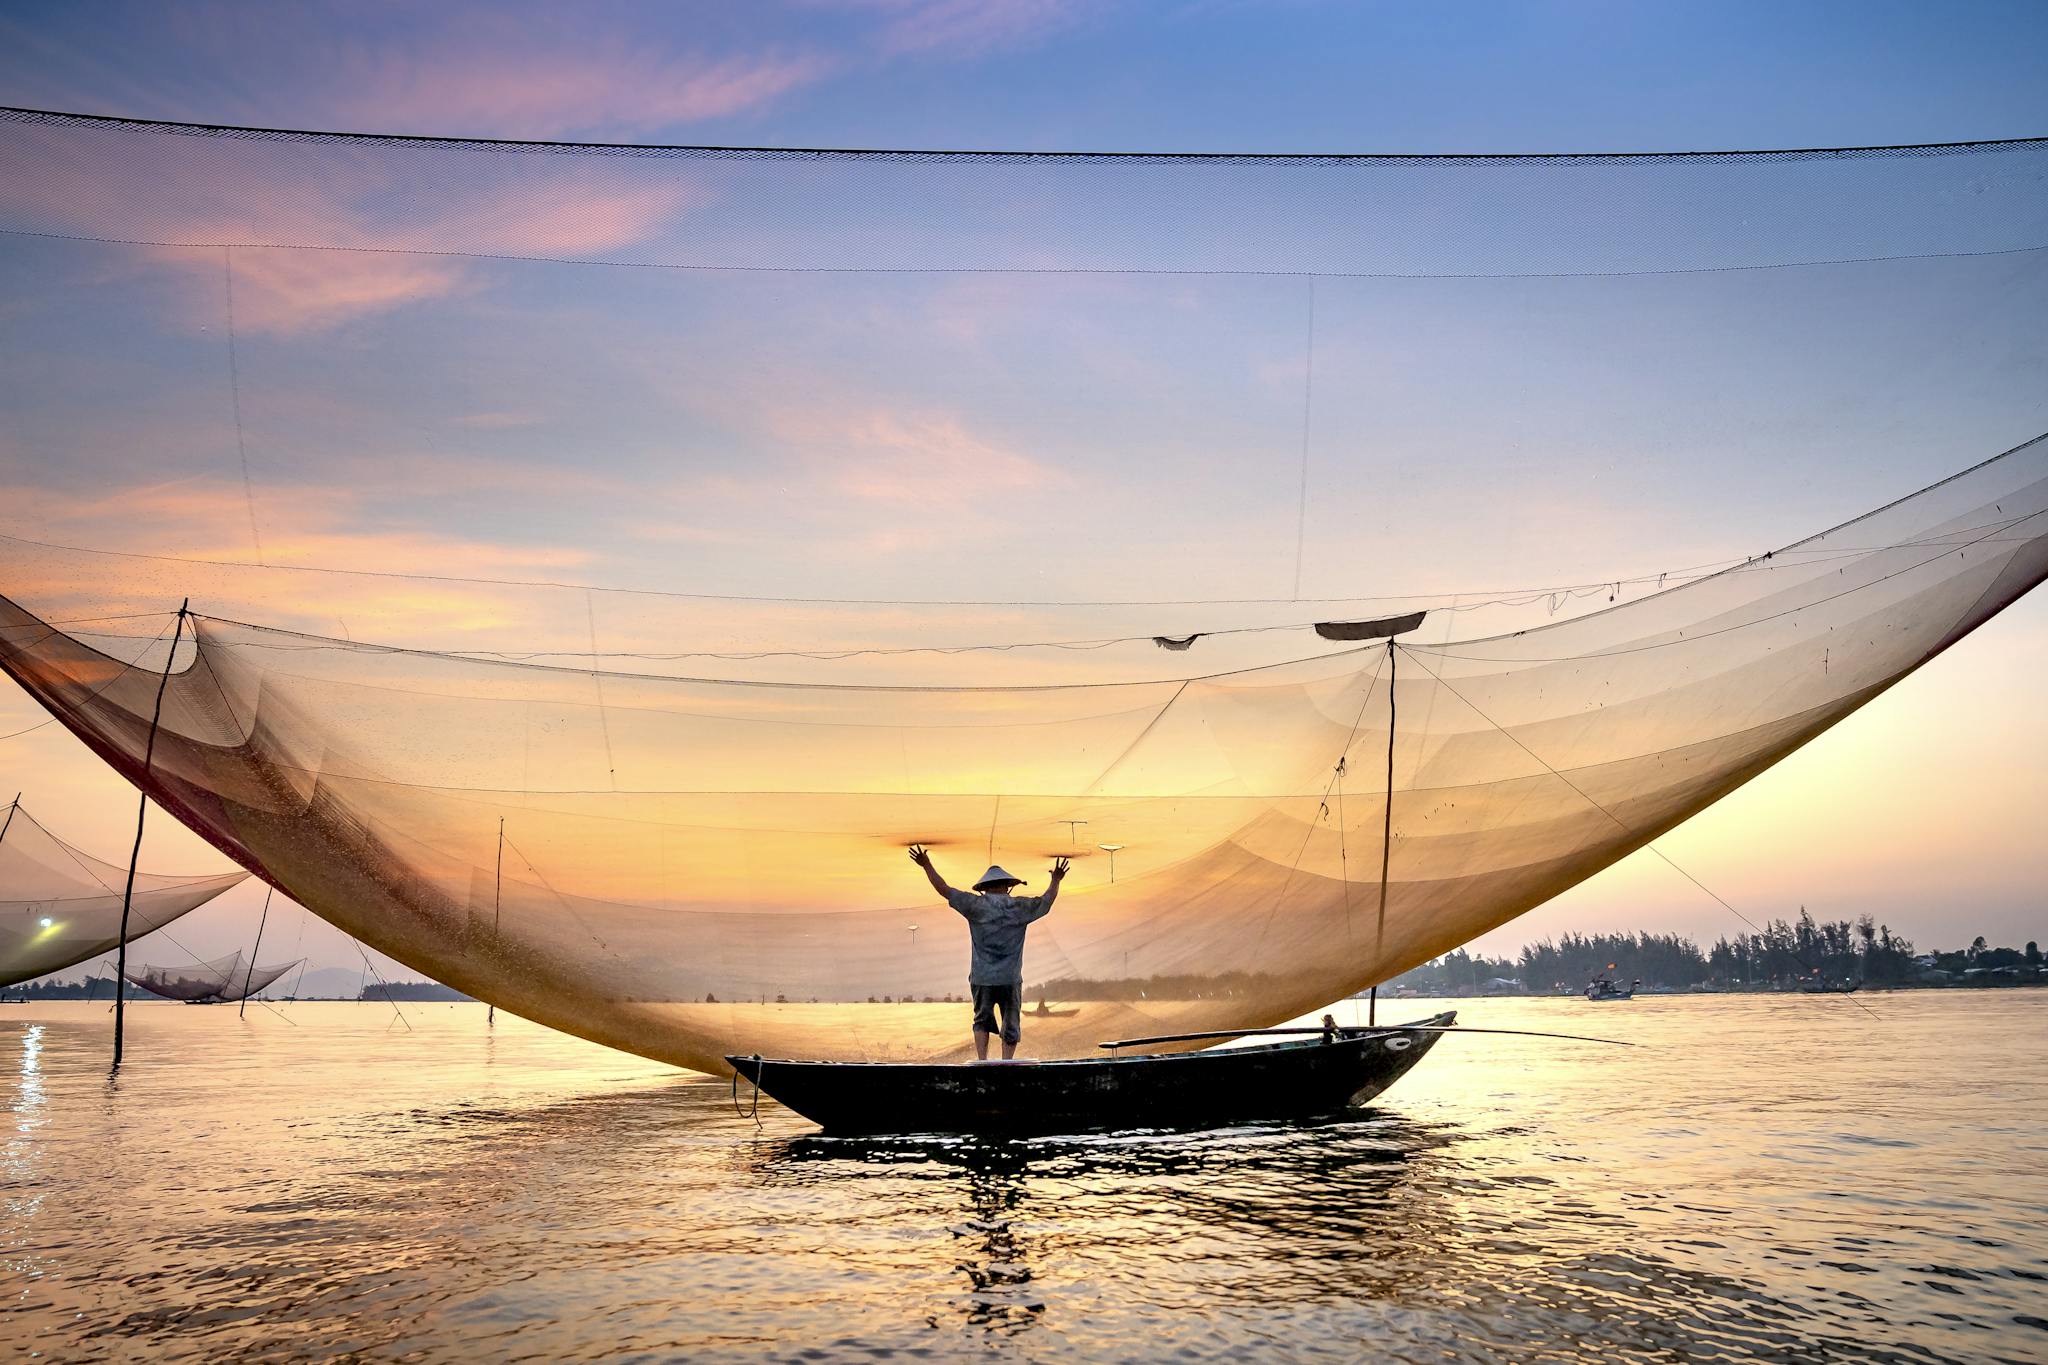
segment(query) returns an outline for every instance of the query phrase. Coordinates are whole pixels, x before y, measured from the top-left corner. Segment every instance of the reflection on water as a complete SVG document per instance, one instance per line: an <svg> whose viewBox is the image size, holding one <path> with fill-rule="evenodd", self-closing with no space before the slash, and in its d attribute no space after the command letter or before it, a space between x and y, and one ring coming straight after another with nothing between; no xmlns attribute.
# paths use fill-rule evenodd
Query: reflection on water
<svg viewBox="0 0 2048 1365"><path fill-rule="evenodd" d="M820 1358L1008 1356L1070 1360L1236 1359L1260 1351L1296 1359L1528 1359L2039 1360L2048 1357L2048 1119L2048 992L1873 997L1876 1021L1834 1000L1663 999L1599 1008L1562 1000L1464 1002L1472 1024L1597 1030L1648 1044L1632 1052L1490 1036L1447 1040L1373 1112L1318 1124L1008 1141L827 1138L769 1104L757 1124L734 1110L726 1084L676 1074L466 1006L410 1007L411 1033L376 1006L300 1005L280 1017L168 1006L132 1010L130 1061L109 1085L104 1009L55 1004L0 1013L10 1127L0 1165L0 1261L9 1284L3 1339L62 1358Z"/></svg>

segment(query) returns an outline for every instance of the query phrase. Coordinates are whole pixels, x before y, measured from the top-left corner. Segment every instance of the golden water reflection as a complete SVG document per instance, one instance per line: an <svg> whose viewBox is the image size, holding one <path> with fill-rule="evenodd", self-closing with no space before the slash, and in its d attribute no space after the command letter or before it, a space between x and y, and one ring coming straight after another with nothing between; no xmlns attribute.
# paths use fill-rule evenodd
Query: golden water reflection
<svg viewBox="0 0 2048 1365"><path fill-rule="evenodd" d="M104 1006L8 1007L0 1037L13 1036L3 1254L21 1284L9 1335L55 1356L524 1356L557 1360L1010 1352L1075 1360L1230 1359L1258 1349L1297 1358L1553 1359L1771 1355L1784 1359L2037 1357L2048 1338L2036 1300L2048 1279L2046 993L1872 996L1875 1020L1837 999L1648 999L1623 1008L1570 1001L1460 1001L1472 1024L1603 1032L1646 1044L1631 1051L1482 1035L1448 1040L1372 1112L1325 1123L992 1142L947 1138L832 1140L768 1103L755 1122L735 1110L728 1086L587 1046L472 1006L405 1006L409 1031L383 1006L297 1005L282 1013L139 1005L120 1082L107 1085Z"/></svg>

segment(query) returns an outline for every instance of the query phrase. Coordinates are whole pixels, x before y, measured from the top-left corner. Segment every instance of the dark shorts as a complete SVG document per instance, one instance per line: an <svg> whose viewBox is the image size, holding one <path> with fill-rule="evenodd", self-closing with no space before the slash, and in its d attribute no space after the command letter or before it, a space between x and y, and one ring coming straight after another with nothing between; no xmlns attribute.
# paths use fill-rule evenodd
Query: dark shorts
<svg viewBox="0 0 2048 1365"><path fill-rule="evenodd" d="M1000 1036L1003 1041L1013 1044L1019 1041L1021 1030L1021 982L995 985L970 983L974 1031L997 1033L997 1011L1000 1006L1002 1017Z"/></svg>

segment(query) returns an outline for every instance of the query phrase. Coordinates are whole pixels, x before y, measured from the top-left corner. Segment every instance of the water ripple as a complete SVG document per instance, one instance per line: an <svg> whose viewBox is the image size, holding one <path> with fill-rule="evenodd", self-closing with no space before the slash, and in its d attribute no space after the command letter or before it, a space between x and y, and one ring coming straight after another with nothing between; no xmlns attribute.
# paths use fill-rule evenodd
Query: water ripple
<svg viewBox="0 0 2048 1365"><path fill-rule="evenodd" d="M1324 1123L988 1142L950 1137L834 1140L767 1104L759 1125L734 1114L727 1089L462 1007L417 1010L417 1033L395 1036L369 1007L296 1006L297 1028L205 1009L137 1008L128 1067L108 1084L104 1013L48 1005L0 1024L13 1126L0 1149L0 1316L10 1345L64 1359L241 1360L1030 1359L1209 1362L1265 1354L1306 1361L2015 1361L2048 1358L2040 1285L2048 1278L2048 1163L2041 1162L2048 1049L2001 1044L2041 1036L2047 1002L2016 991L1996 997L1909 996L1887 1003L1889 1047L1874 1049L1864 1024L1793 1001L1653 1000L1600 1023L1649 1046L1620 1058L1529 1040L1450 1040L1378 1110ZM1571 1002L1485 1002L1467 1020L1502 1027L1567 1027Z"/></svg>

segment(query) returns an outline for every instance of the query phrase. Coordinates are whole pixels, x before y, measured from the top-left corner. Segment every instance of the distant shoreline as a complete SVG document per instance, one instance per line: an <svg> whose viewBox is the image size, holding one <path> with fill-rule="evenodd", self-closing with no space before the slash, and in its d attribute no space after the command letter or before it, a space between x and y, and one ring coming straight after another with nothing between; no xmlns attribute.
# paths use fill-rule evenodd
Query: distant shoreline
<svg viewBox="0 0 2048 1365"><path fill-rule="evenodd" d="M1674 988L1640 986L1634 992L1638 998L1676 996L1787 996L1866 995L1917 992L1973 993L2048 988L2048 979L1935 982L1890 982L1861 984L1853 991L1812 991L1793 986L1769 985L1722 987L1693 986ZM1522 990L1465 988L1429 991L1380 992L1380 1000L1485 999L1491 998L1585 1000L1584 989ZM1364 1001L1369 995L1363 991L1348 998Z"/></svg>

